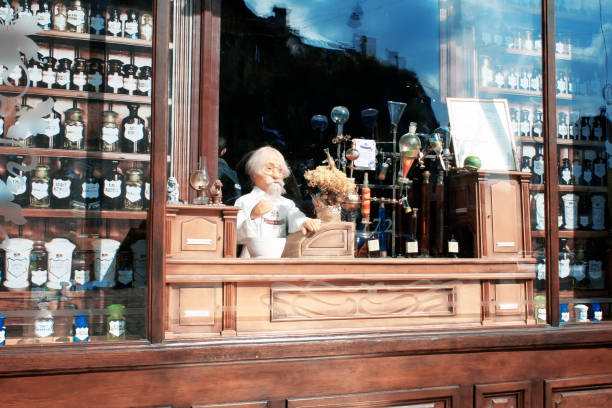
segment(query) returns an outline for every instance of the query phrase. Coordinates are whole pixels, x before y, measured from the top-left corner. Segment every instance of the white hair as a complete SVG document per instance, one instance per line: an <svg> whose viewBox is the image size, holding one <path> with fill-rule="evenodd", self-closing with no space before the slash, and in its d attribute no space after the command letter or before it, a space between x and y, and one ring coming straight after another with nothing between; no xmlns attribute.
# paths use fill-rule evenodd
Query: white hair
<svg viewBox="0 0 612 408"><path fill-rule="evenodd" d="M251 178L255 175L262 173L262 168L268 159L269 155L272 154L276 156L279 160L281 164L281 168L284 179L290 175L290 171L282 154L276 149L267 145L256 150L247 161L245 167L246 172Z"/></svg>

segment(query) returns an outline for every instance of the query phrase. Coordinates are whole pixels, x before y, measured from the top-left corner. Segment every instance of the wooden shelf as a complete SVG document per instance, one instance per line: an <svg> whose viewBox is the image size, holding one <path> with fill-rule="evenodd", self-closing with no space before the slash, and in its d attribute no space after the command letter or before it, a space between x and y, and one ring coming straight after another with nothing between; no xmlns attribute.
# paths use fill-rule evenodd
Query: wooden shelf
<svg viewBox="0 0 612 408"><path fill-rule="evenodd" d="M40 38L57 39L75 41L90 42L108 44L113 44L125 46L129 46L147 48L152 48L152 42L147 40L108 36L90 34L86 33L77 33L53 30L45 30L33 35L34 38Z"/></svg>
<svg viewBox="0 0 612 408"><path fill-rule="evenodd" d="M63 218L114 219L125 219L129 220L140 219L147 219L148 211L109 210L95 211L88 211L72 209L50 209L28 208L22 208L22 214L24 217L39 218ZM0 216L4 214L0 208Z"/></svg>
<svg viewBox="0 0 612 408"><path fill-rule="evenodd" d="M577 238L581 239L588 238L607 238L609 235L607 231L593 231L575 230L571 231L567 230L559 230L559 238L570 238L568 239ZM545 238L545 231L536 230L532 230L531 234L532 238Z"/></svg>
<svg viewBox="0 0 612 408"><path fill-rule="evenodd" d="M127 95L123 94L103 93L90 92L60 89L52 89L36 87L29 87L24 95L25 96L42 96L73 99L88 100L93 100L109 102L134 103L151 105L151 96ZM5 86L0 86L0 94L22 94L26 87L14 87L3 85Z"/></svg>
<svg viewBox="0 0 612 408"><path fill-rule="evenodd" d="M562 193L563 192L597 192L604 193L608 191L608 188L604 186L592 186L570 185L558 185L558 192ZM544 191L544 184L530 184L530 190L535 191Z"/></svg>
<svg viewBox="0 0 612 408"><path fill-rule="evenodd" d="M603 147L606 143L602 141L589 141L581 140L565 139L557 138L557 144L560 145L578 146L599 147ZM536 143L543 144L543 138L521 136L518 139L519 142L524 143Z"/></svg>
<svg viewBox="0 0 612 408"><path fill-rule="evenodd" d="M57 157L79 158L86 159L120 160L124 160L144 162L150 162L150 154L141 154L114 152L103 152L76 150L53 149L45 148L34 148L12 147L0 146L0 154L9 155L26 155L30 156L34 155L38 156Z"/></svg>

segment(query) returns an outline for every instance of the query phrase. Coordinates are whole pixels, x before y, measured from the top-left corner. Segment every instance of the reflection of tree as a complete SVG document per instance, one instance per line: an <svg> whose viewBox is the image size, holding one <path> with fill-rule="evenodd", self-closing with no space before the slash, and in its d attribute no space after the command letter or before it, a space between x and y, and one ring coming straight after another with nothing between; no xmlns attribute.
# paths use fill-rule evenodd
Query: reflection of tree
<svg viewBox="0 0 612 408"><path fill-rule="evenodd" d="M328 136L322 138L310 129L310 117L319 113L328 115L334 105L343 105L349 108L352 117L345 126L345 133L357 137L366 136L367 132L359 117L359 112L367 107L380 110L378 136L382 140L388 139L389 129L386 100L402 101L408 104L400 124L400 132L407 132L408 122L414 121L432 131L437 125L430 103L415 73L379 61L357 50L320 48L306 45L299 35L286 26L286 11L275 7L275 16L266 18L257 17L244 4L243 0L231 0L223 2L221 50L220 130L230 146L228 162L235 163L247 152L263 144L273 144L280 148L292 163L302 162L311 157L317 160L323 159L322 146L328 146L334 129L327 129Z"/></svg>

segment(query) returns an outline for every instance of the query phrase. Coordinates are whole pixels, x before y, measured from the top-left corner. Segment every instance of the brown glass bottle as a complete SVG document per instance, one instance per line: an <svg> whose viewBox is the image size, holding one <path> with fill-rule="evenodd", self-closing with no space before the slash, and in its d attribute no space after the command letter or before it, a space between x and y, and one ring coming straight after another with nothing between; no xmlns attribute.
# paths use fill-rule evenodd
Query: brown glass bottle
<svg viewBox="0 0 612 408"><path fill-rule="evenodd" d="M63 209L71 208L72 197L75 193L76 186L79 182L80 176L75 172L74 165L74 161L67 158L59 158L60 168L51 175L50 187L51 205L52 208Z"/></svg>
<svg viewBox="0 0 612 408"><path fill-rule="evenodd" d="M61 58L58 62L56 72L56 80L52 87L56 89L69 89L71 82L71 69L72 61L67 58Z"/></svg>
<svg viewBox="0 0 612 408"><path fill-rule="evenodd" d="M29 268L30 280L30 286L32 290L45 290L45 286L48 277L47 264L47 252L44 246L44 241L35 241L33 244L33 248L30 257L30 264Z"/></svg>
<svg viewBox="0 0 612 408"><path fill-rule="evenodd" d="M136 65L130 64L125 64L122 66L123 78L123 85L119 92L123 94L134 95L137 90L138 80L136 74L138 69Z"/></svg>
<svg viewBox="0 0 612 408"><path fill-rule="evenodd" d="M12 171L13 173L7 171L6 184L8 190L13 196L13 202L14 202L22 207L27 207L29 200L28 186L29 174L21 168L15 166ZM9 157L8 163L13 162L19 166L23 166L24 156L17 156L15 157Z"/></svg>
<svg viewBox="0 0 612 408"><path fill-rule="evenodd" d="M88 162L83 165L85 169L85 175L77 181L72 198L72 207L74 208L86 210L100 210L101 206L100 187L100 181L94 176L94 166Z"/></svg>
<svg viewBox="0 0 612 408"><path fill-rule="evenodd" d="M50 169L48 165L40 164L34 170L29 187L29 203L30 207L39 208L48 208L50 205L50 196L49 194L50 190L49 171Z"/></svg>
<svg viewBox="0 0 612 408"><path fill-rule="evenodd" d="M84 58L78 57L74 59L74 64L71 71L72 77L70 89L80 91L84 91L87 84L87 60Z"/></svg>
<svg viewBox="0 0 612 408"><path fill-rule="evenodd" d="M85 124L82 117L83 111L79 108L72 108L65 111L65 122L63 144L64 149L73 150L81 150L84 148Z"/></svg>
<svg viewBox="0 0 612 408"><path fill-rule="evenodd" d="M123 208L124 184L124 177L118 170L119 161L114 160L109 163L105 162L108 166L101 183L102 192L101 201L102 208L108 210L115 210Z"/></svg>
<svg viewBox="0 0 612 408"><path fill-rule="evenodd" d="M117 120L118 114L113 111L105 111L101 114L103 118L100 137L100 150L104 152L118 152L120 149L119 143L120 137L120 129Z"/></svg>
<svg viewBox="0 0 612 408"><path fill-rule="evenodd" d="M122 143L124 152L135 153L146 153L145 122L138 114L139 105L131 103L132 104L126 104L130 113L129 116L123 119L121 127Z"/></svg>
<svg viewBox="0 0 612 408"><path fill-rule="evenodd" d="M127 210L143 210L143 191L142 170L135 168L127 170L127 179L125 183L125 193L124 208Z"/></svg>
<svg viewBox="0 0 612 408"><path fill-rule="evenodd" d="M43 118L46 123L46 127L42 133L38 134L36 144L37 147L46 148L56 148L59 141L62 126L61 121L61 115L56 111L52 108L51 114Z"/></svg>
<svg viewBox="0 0 612 408"><path fill-rule="evenodd" d="M103 83L104 85L104 63L101 59L93 58L87 61L87 83L84 89L89 92L103 92L104 90Z"/></svg>

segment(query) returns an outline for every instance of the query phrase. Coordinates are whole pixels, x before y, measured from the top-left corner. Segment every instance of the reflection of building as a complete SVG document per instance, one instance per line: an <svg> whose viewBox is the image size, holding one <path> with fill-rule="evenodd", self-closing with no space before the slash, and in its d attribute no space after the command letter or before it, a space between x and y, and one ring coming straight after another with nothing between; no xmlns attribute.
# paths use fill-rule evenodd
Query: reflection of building
<svg viewBox="0 0 612 408"><path fill-rule="evenodd" d="M357 34L353 34L353 48L363 56L376 58L376 38L370 37L365 36L367 35Z"/></svg>
<svg viewBox="0 0 612 408"><path fill-rule="evenodd" d="M399 69L405 69L406 67L406 61L405 57L401 57L399 56L399 52L393 50L385 49L386 56L385 61L389 64Z"/></svg>

